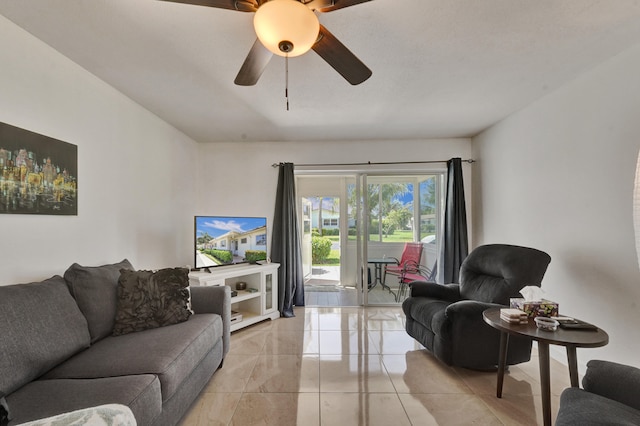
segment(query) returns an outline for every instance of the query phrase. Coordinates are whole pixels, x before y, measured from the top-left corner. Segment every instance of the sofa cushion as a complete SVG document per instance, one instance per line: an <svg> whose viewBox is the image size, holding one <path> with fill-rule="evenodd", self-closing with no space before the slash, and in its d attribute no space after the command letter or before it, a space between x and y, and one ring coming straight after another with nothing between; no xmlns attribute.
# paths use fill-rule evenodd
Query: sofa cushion
<svg viewBox="0 0 640 426"><path fill-rule="evenodd" d="M161 414L162 408L159 379L152 374L119 377L99 378L87 380L83 379L39 380L29 383L9 396L8 400L12 410L13 419L10 426L75 410L106 404L120 404L128 406L135 416L138 426L145 426L153 424L154 420Z"/></svg>
<svg viewBox="0 0 640 426"><path fill-rule="evenodd" d="M89 333L86 321L70 293L63 278L58 275L41 282L4 286L0 286L0 366L0 390L8 395L22 386L38 377L84 348L89 346Z"/></svg>
<svg viewBox="0 0 640 426"><path fill-rule="evenodd" d="M43 377L47 379L111 377L138 374L154 374L158 376L162 387L162 400L165 401L170 398L183 381L222 337L222 318L216 314L197 314L190 317L188 321L169 326L118 336L111 336L101 340L54 369Z"/></svg>
<svg viewBox="0 0 640 426"><path fill-rule="evenodd" d="M187 320L192 312L188 309L189 295L189 281L187 268L166 268L155 272L149 271L140 271L122 270L118 283L117 293L118 301L114 327L112 335L116 336L153 328L157 328L182 322Z"/></svg>
<svg viewBox="0 0 640 426"><path fill-rule="evenodd" d="M133 269L131 263L126 259L118 263L93 267L82 266L76 263L70 266L64 274L65 279L71 292L88 323L92 343L111 334L113 329L117 306L117 286L121 269Z"/></svg>
<svg viewBox="0 0 640 426"><path fill-rule="evenodd" d="M578 388L567 388L562 392L560 400L560 409L556 421L556 425L573 425L577 426L596 425L640 425L640 411L621 403L593 393L588 392Z"/></svg>

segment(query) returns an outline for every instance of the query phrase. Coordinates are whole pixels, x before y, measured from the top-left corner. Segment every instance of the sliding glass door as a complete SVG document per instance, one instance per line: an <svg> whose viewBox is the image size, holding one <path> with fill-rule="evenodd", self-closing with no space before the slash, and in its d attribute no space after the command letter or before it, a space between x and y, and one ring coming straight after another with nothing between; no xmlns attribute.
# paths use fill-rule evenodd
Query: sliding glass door
<svg viewBox="0 0 640 426"><path fill-rule="evenodd" d="M298 176L298 192L303 213L301 220L304 240L312 252L310 265L304 267L307 281L306 290L310 292L305 299L309 305L393 305L401 303L407 294L401 282L401 272L397 267L402 260L402 254L408 246L419 247L420 252L416 261L425 269L431 270L435 267L438 251L441 219L443 208L443 172L421 173L407 174L385 174L365 173L337 176ZM322 275L331 276L333 280L319 281ZM334 293L320 295L310 293Z"/></svg>
<svg viewBox="0 0 640 426"><path fill-rule="evenodd" d="M297 192L302 213L300 219L303 230L303 269L305 273L305 303L309 306L356 306L360 304L356 287L356 275L354 271L357 260L347 245L348 213L346 199L346 176L297 176Z"/></svg>
<svg viewBox="0 0 640 426"><path fill-rule="evenodd" d="M443 209L442 194L442 173L429 174L393 175L371 174L362 175L347 192L355 195L359 181L361 194L359 198L354 197L352 203L354 210L361 209L362 265L366 264L367 273L362 280L366 285L366 292L363 291L363 304L381 305L401 303L408 293L401 282L402 274L403 253L407 253L407 248L415 249L414 261L421 266L424 274L434 269L438 253L439 229Z"/></svg>

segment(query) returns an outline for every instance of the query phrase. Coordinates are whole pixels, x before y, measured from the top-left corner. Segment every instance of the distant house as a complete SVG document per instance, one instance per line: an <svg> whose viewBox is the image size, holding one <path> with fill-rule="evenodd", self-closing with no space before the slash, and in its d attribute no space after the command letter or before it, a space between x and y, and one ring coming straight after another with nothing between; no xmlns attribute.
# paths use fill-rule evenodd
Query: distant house
<svg viewBox="0 0 640 426"><path fill-rule="evenodd" d="M339 223L340 215L338 210L334 211L326 209L322 209L322 229L339 229ZM319 229L319 209L314 209L311 213L312 224L312 228Z"/></svg>
<svg viewBox="0 0 640 426"><path fill-rule="evenodd" d="M209 249L228 250L232 252L235 256L244 257L247 250L266 251L266 240L267 242L266 225L249 231L241 232L231 231L210 240L205 244L201 245L198 249Z"/></svg>

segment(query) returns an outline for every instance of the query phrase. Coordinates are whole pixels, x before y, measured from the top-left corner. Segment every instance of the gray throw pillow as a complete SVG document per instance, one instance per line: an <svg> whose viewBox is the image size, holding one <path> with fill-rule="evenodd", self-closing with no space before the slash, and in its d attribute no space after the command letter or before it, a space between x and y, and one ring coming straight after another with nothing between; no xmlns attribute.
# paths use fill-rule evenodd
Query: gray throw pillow
<svg viewBox="0 0 640 426"><path fill-rule="evenodd" d="M174 324L188 320L192 312L188 309L189 293L188 268L166 268L155 272L149 271L140 271L122 270L118 284L118 306L112 335L116 336Z"/></svg>
<svg viewBox="0 0 640 426"><path fill-rule="evenodd" d="M70 291L87 321L91 338L91 344L112 334L117 307L117 287L121 269L134 269L129 260L125 259L118 263L92 267L82 266L76 263L67 269L64 276Z"/></svg>

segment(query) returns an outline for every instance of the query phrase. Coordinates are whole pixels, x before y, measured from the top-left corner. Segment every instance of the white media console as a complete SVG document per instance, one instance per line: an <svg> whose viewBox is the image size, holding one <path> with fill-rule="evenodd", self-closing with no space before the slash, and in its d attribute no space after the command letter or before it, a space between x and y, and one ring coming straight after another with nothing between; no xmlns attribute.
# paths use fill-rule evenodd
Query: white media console
<svg viewBox="0 0 640 426"><path fill-rule="evenodd" d="M241 264L210 268L211 272L201 271L193 271L189 273L190 286L217 286L226 285L237 291L237 295L231 298L232 319L231 332L267 319L277 319L280 315L277 309L278 298L277 294L278 288L278 273L279 263L266 263L264 264ZM240 282L246 283L246 290L236 290L236 285Z"/></svg>

